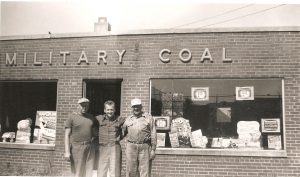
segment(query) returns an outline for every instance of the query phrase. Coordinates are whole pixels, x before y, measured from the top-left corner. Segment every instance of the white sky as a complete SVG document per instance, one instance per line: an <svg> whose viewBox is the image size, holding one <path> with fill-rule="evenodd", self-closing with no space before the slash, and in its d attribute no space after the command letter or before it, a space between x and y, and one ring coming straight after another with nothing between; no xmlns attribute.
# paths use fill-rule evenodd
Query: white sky
<svg viewBox="0 0 300 177"><path fill-rule="evenodd" d="M47 34L49 30L53 33L93 32L94 28L94 23L98 21L98 17L107 17L113 31L145 29L178 28L206 28L229 27L254 27L277 26L300 26L300 4L296 4L296 1L267 1L263 0L257 1L243 1L243 4L232 1L210 1L208 5L205 1L187 0L154 0L150 1L124 0L111 0L85 1L81 0L49 1L0 1L1 11L1 36L18 35Z"/></svg>

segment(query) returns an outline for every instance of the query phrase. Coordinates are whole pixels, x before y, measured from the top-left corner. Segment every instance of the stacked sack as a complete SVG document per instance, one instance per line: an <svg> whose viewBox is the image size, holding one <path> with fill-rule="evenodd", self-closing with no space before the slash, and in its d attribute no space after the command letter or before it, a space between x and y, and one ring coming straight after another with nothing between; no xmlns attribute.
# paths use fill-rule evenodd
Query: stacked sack
<svg viewBox="0 0 300 177"><path fill-rule="evenodd" d="M238 143L238 147L241 148L245 147L246 148L261 148L261 139L260 124L256 121L239 121L237 124L237 131L239 140Z"/></svg>

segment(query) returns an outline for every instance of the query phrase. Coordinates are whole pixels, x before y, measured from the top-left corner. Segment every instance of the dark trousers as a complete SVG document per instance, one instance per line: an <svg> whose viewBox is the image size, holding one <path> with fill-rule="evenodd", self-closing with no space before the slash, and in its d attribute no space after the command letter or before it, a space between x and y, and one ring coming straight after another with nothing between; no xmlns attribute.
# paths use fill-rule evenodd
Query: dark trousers
<svg viewBox="0 0 300 177"><path fill-rule="evenodd" d="M75 177L91 177L93 174L94 158L95 154L95 150L92 146L92 144L88 144L72 143L71 148L72 159L71 160L71 164Z"/></svg>

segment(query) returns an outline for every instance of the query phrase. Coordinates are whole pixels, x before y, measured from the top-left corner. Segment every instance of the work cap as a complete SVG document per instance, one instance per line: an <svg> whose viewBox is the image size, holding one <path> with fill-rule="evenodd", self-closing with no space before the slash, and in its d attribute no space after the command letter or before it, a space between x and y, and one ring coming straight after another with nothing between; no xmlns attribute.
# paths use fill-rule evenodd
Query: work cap
<svg viewBox="0 0 300 177"><path fill-rule="evenodd" d="M88 102L90 101L86 98L80 98L77 103L79 104L87 102Z"/></svg>
<svg viewBox="0 0 300 177"><path fill-rule="evenodd" d="M140 99L136 98L134 99L132 99L131 102L131 106L140 105L142 105L142 103Z"/></svg>

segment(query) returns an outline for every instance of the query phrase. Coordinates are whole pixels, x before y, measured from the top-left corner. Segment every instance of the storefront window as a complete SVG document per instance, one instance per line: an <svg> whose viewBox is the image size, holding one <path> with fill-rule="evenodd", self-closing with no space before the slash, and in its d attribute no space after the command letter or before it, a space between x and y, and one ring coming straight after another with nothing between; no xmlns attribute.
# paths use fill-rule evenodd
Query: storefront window
<svg viewBox="0 0 300 177"><path fill-rule="evenodd" d="M217 149L229 149L276 150L283 150L284 146L282 96L283 80L270 78L266 79L151 79L151 114L154 116L157 129L158 143L158 147L165 148L194 148Z"/></svg>
<svg viewBox="0 0 300 177"><path fill-rule="evenodd" d="M0 112L1 134L0 138L2 143L27 144L55 144L56 128L56 112L57 90L57 81L0 81Z"/></svg>

